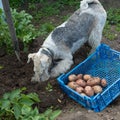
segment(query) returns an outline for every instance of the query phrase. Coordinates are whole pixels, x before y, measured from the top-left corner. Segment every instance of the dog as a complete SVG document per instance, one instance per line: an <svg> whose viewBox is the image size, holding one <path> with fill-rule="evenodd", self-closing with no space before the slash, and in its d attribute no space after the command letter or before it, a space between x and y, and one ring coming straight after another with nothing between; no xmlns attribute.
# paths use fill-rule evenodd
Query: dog
<svg viewBox="0 0 120 120"><path fill-rule="evenodd" d="M104 28L107 16L106 11L98 0L82 0L80 4L80 8L73 13L66 21L54 29L48 36L37 53L32 53L28 54L28 64L30 61L30 59L32 59L34 64L34 73L35 73L31 80L40 82L41 81L45 81L49 79L50 78L56 77L70 69L71 65L74 63L73 60L73 54L83 45L87 42L91 47L92 48L90 52L90 54L94 52L96 48L100 45L102 37L103 28Z"/></svg>

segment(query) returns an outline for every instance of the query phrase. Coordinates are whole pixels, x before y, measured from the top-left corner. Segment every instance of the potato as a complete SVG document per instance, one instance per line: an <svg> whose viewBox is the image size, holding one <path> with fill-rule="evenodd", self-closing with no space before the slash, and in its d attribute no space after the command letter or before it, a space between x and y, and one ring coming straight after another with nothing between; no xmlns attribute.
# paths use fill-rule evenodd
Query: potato
<svg viewBox="0 0 120 120"><path fill-rule="evenodd" d="M78 79L82 79L83 75L84 74L78 74L77 77Z"/></svg>
<svg viewBox="0 0 120 120"><path fill-rule="evenodd" d="M83 87L79 86L78 87L77 86L75 90L79 93L82 93L84 91Z"/></svg>
<svg viewBox="0 0 120 120"><path fill-rule="evenodd" d="M93 77L94 80L96 85L99 85L101 80L99 77Z"/></svg>
<svg viewBox="0 0 120 120"><path fill-rule="evenodd" d="M91 75L85 74L83 77L84 80L86 81L90 79L91 77Z"/></svg>
<svg viewBox="0 0 120 120"><path fill-rule="evenodd" d="M76 81L77 80L77 76L74 74L72 74L68 76L68 80L71 81Z"/></svg>
<svg viewBox="0 0 120 120"><path fill-rule="evenodd" d="M84 90L85 94L88 96L93 96L94 95L94 91L92 87L90 86L86 86Z"/></svg>
<svg viewBox="0 0 120 120"><path fill-rule="evenodd" d="M95 85L95 82L93 78L90 78L87 82L88 87L89 86L91 86Z"/></svg>
<svg viewBox="0 0 120 120"><path fill-rule="evenodd" d="M77 83L73 81L71 83L70 81L67 85L71 88L75 90L76 88L77 87L78 87Z"/></svg>
<svg viewBox="0 0 120 120"><path fill-rule="evenodd" d="M107 82L106 79L101 79L101 85L102 87L106 87L107 86Z"/></svg>
<svg viewBox="0 0 120 120"><path fill-rule="evenodd" d="M75 82L82 87L85 87L86 86L86 82L84 80L80 79L79 79Z"/></svg>
<svg viewBox="0 0 120 120"><path fill-rule="evenodd" d="M98 77L92 77L94 78L90 78L87 82L87 85L90 86L99 85L100 83L100 78Z"/></svg>
<svg viewBox="0 0 120 120"><path fill-rule="evenodd" d="M92 87L94 91L94 93L97 93L95 94L100 93L102 92L102 87L100 85L96 85Z"/></svg>

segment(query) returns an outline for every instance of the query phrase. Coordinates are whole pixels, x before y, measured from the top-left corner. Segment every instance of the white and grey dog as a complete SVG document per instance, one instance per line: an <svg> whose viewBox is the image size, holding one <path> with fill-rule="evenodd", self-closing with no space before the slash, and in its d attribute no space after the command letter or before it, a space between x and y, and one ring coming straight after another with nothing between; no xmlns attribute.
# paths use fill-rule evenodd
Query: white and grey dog
<svg viewBox="0 0 120 120"><path fill-rule="evenodd" d="M84 43L88 42L89 44L92 48L90 53L92 53L100 43L102 38L102 33L106 20L106 16L107 18L106 12L101 4L98 0L82 0L80 5L80 9L79 9L76 11L74 13L69 19L59 26L52 31L49 35L44 42L42 46L37 53L32 53L28 55L28 62L32 59L34 63L34 71L35 73L33 77L32 76L32 81L43 81L47 80L51 77L55 77L61 74L61 73L65 73L66 71L70 69L70 68L73 63L73 55ZM56 63L56 60L60 60L58 61Z"/></svg>

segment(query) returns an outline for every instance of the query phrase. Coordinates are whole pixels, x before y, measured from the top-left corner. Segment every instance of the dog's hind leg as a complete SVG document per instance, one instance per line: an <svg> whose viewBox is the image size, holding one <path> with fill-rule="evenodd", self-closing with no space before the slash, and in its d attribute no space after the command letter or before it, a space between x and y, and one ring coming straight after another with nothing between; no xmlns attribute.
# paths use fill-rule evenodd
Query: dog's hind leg
<svg viewBox="0 0 120 120"><path fill-rule="evenodd" d="M97 29L96 31L92 31L92 32L89 38L88 43L92 48L89 54L89 55L93 53L100 44L101 42L102 36L102 32L97 32Z"/></svg>
<svg viewBox="0 0 120 120"><path fill-rule="evenodd" d="M66 58L66 59L61 60L51 71L50 76L52 77L56 77L60 75L61 73L65 73L66 71L70 69L71 65L73 64L73 60L69 59Z"/></svg>

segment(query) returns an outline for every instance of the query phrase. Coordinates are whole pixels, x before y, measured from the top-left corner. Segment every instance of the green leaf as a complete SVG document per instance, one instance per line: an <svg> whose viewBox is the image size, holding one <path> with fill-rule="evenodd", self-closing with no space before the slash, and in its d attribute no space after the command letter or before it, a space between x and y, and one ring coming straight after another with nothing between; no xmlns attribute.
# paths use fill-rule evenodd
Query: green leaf
<svg viewBox="0 0 120 120"><path fill-rule="evenodd" d="M32 108L26 105L23 105L22 110L21 108L22 115L29 116L27 115L31 114L31 112Z"/></svg>
<svg viewBox="0 0 120 120"><path fill-rule="evenodd" d="M10 95L10 99L13 100L14 98L18 98L20 94L22 91L19 89L15 89L17 90L13 90Z"/></svg>
<svg viewBox="0 0 120 120"><path fill-rule="evenodd" d="M46 116L47 116L51 115L52 111L52 109L49 109L45 111L44 114Z"/></svg>
<svg viewBox="0 0 120 120"><path fill-rule="evenodd" d="M21 90L21 91L25 91L27 88L26 87L22 87Z"/></svg>
<svg viewBox="0 0 120 120"><path fill-rule="evenodd" d="M22 98L19 102L24 105L24 104L30 106L34 104L34 101L33 101L26 96L22 96Z"/></svg>
<svg viewBox="0 0 120 120"><path fill-rule="evenodd" d="M61 110L55 110L57 111L53 111L50 117L50 120L55 120L55 118L59 116L61 114Z"/></svg>
<svg viewBox="0 0 120 120"><path fill-rule="evenodd" d="M19 104L15 104L13 107L14 113L16 119L20 118L21 114L21 106Z"/></svg>
<svg viewBox="0 0 120 120"><path fill-rule="evenodd" d="M41 119L40 115L36 116L35 116L33 120L44 120L46 119Z"/></svg>
<svg viewBox="0 0 120 120"><path fill-rule="evenodd" d="M38 96L39 95L35 93L31 93L27 95L28 97L32 99L36 102L40 102L40 100Z"/></svg>
<svg viewBox="0 0 120 120"><path fill-rule="evenodd" d="M7 94L6 92L3 96L3 99L9 99L9 98L11 94L9 92Z"/></svg>
<svg viewBox="0 0 120 120"><path fill-rule="evenodd" d="M8 100L3 99L1 102L2 103L1 108L2 109L6 109L4 110L10 109L10 101Z"/></svg>
<svg viewBox="0 0 120 120"><path fill-rule="evenodd" d="M34 114L32 115L38 115L39 113L39 111L37 107L35 107L32 113Z"/></svg>
<svg viewBox="0 0 120 120"><path fill-rule="evenodd" d="M44 115L44 113L42 113L41 115L40 113L39 119L42 120L49 120L49 118Z"/></svg>

